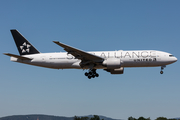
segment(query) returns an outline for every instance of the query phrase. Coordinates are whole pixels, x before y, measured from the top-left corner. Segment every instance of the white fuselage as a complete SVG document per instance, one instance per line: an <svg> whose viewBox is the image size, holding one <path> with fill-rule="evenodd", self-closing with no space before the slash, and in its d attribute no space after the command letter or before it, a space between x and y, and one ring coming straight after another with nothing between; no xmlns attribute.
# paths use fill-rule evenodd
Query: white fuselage
<svg viewBox="0 0 180 120"><path fill-rule="evenodd" d="M163 70L166 65L173 63L177 61L177 58L173 56L173 55L166 52L151 50L147 50L125 51L121 50L117 51L101 51L87 52L68 45L58 41L53 41L54 43L63 48L66 52L52 53L41 53L24 37L15 29L11 29L13 30L10 30L16 44L18 51L20 55L17 55L9 53L3 53L6 55L11 57L11 61L42 67L56 69L87 69L90 71L86 72L85 73L85 77L86 75L89 79L94 78L99 76L99 74L95 71L98 69L103 69L108 72L112 74L123 74L124 72L124 68L127 67L152 67L161 66L161 70L160 73L163 74Z"/></svg>
<svg viewBox="0 0 180 120"><path fill-rule="evenodd" d="M151 50L130 51L124 51L121 50L117 51L112 51L92 52L87 52L98 56L99 56L105 59L115 58L120 59L121 65L121 67L149 67L164 66L173 63L177 61L177 58L172 55L168 53L159 51ZM88 67L83 67L83 68L80 66L81 60L78 59L71 55L66 52L61 52L57 53L42 53L29 55L25 55L23 56L31 59L33 60L24 60L13 57L11 57L11 61L38 66L43 67L57 69L88 69ZM107 69L107 67L101 64L99 64L93 68L97 69Z"/></svg>

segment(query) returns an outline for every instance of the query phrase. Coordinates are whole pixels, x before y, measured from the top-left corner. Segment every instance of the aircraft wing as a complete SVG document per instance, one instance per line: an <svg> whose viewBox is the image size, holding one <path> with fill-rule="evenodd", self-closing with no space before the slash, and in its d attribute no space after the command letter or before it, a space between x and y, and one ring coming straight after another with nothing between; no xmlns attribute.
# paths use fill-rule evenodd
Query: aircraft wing
<svg viewBox="0 0 180 120"><path fill-rule="evenodd" d="M8 53L2 53L5 55L12 57L18 58L24 60L32 60L32 59L25 57L23 57L21 56Z"/></svg>
<svg viewBox="0 0 180 120"><path fill-rule="evenodd" d="M74 57L83 61L86 62L92 61L93 62L98 62L103 60L105 59L99 56L94 55L90 53L88 53L84 51L78 49L67 45L59 42L60 41L52 41L55 43L60 46L64 48L64 50L68 52L68 54L70 54L74 56Z"/></svg>

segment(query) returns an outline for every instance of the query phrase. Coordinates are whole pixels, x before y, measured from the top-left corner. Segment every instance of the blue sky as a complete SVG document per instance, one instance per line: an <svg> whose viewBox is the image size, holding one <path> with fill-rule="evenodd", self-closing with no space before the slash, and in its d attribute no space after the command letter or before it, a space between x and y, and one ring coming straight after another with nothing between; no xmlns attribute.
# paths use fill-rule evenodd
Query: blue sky
<svg viewBox="0 0 180 120"><path fill-rule="evenodd" d="M75 1L71 0L67 1L61 1L57 0L51 1L44 0L38 1L33 0L29 1L17 0L18 1L8 0L3 0L0 5L0 45L1 57L0 68L0 117L11 115L40 114L44 114L71 117L77 115L81 116L83 115L96 114L119 119L126 119L131 116L138 118L141 116L154 118L162 116L170 118L175 117L179 117L180 109L180 94L179 96L180 86L179 61L166 67L162 76L160 73L160 67L148 68L125 68L124 75L113 75L102 70L98 70L100 77L90 80L85 77L83 70L56 70L32 66L11 62L9 57L2 54L7 52L15 54L19 54L11 35L10 29L17 29L23 35L41 52L58 52L64 50L51 41L57 40L80 49L87 51L134 50L158 50L168 52L173 54L180 59L180 46L180 21L180 1L176 0L171 1L163 0L154 1L156 0L146 1L142 0L136 1L123 1L111 0L87 1L81 0Z"/></svg>

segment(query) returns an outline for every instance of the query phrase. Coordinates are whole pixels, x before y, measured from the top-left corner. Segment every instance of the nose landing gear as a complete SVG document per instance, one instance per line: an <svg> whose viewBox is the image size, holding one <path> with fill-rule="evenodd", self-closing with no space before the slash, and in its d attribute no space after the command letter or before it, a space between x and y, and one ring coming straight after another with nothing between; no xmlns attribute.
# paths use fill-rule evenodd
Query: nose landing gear
<svg viewBox="0 0 180 120"><path fill-rule="evenodd" d="M99 75L100 74L96 73L96 69L89 69L89 72L86 72L85 75L86 76L90 79L92 78L99 77Z"/></svg>
<svg viewBox="0 0 180 120"><path fill-rule="evenodd" d="M161 69L160 74L163 74L163 69L167 66L161 66Z"/></svg>

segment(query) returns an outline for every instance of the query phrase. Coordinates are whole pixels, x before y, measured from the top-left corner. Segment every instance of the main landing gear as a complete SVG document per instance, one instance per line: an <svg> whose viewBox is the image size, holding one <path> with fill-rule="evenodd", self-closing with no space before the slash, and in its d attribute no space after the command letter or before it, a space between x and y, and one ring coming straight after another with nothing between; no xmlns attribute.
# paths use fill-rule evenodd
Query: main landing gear
<svg viewBox="0 0 180 120"><path fill-rule="evenodd" d="M163 74L163 69L167 66L161 66L161 69L160 74Z"/></svg>
<svg viewBox="0 0 180 120"><path fill-rule="evenodd" d="M89 72L86 72L85 75L86 76L90 79L92 78L99 77L99 75L100 74L96 73L96 69L89 69Z"/></svg>

